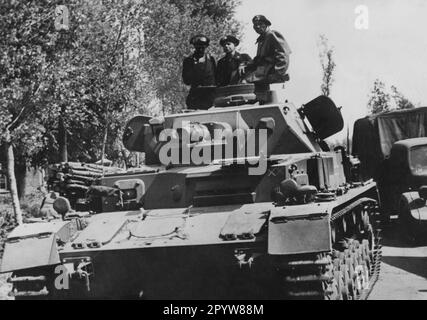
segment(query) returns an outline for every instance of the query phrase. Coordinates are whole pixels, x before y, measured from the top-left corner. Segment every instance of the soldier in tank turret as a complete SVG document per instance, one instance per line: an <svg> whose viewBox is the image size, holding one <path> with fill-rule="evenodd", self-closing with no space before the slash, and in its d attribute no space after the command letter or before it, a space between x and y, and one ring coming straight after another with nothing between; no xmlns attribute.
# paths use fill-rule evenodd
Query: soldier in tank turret
<svg viewBox="0 0 427 320"><path fill-rule="evenodd" d="M206 48L208 47L210 42L209 38L203 35L196 35L190 39L190 44L194 45L194 50L193 54L185 58L183 62L183 67L182 76L184 84L191 86L189 93L186 100L187 107L191 109L206 109L212 106L215 95L215 84L216 62L213 56L206 52Z"/></svg>
<svg viewBox="0 0 427 320"><path fill-rule="evenodd" d="M245 67L252 61L250 56L243 53L239 53L236 49L240 42L237 38L231 35L227 35L227 36L220 39L220 45L222 46L225 56L221 58L218 62L217 70L216 75L216 80L217 86L224 86L237 84L241 82L243 75L245 71Z"/></svg>
<svg viewBox="0 0 427 320"><path fill-rule="evenodd" d="M257 54L252 63L247 67L247 71L245 78L247 82L256 83L265 83L265 84L285 82L288 78L286 72L289 66L289 56L291 51L289 46L282 34L277 31L270 29L271 23L264 15L257 15L252 20L254 29L259 35L257 42Z"/></svg>

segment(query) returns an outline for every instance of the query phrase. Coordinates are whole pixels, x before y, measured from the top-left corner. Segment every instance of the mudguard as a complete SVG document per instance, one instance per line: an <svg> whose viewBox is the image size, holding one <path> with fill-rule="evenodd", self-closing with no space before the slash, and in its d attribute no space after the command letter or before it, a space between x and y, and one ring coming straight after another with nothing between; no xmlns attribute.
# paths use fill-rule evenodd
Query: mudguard
<svg viewBox="0 0 427 320"><path fill-rule="evenodd" d="M331 242L330 219L331 205L328 203L320 203L316 206L310 205L302 205L292 206L285 208L281 207L277 207L271 211L268 229L268 253L272 255L288 255L293 254L323 252L331 250Z"/></svg>
<svg viewBox="0 0 427 320"><path fill-rule="evenodd" d="M57 241L67 242L75 232L75 225L70 221L64 221L59 220L51 222L44 222L25 224L19 226L10 233L6 241L3 258L0 268L0 273L8 272L42 266L58 264L60 260L57 247Z"/></svg>
<svg viewBox="0 0 427 320"><path fill-rule="evenodd" d="M420 197L418 192L407 192L402 194L402 198L406 200L409 207L410 215L411 218L421 222L422 221L427 221L427 210L426 201Z"/></svg>

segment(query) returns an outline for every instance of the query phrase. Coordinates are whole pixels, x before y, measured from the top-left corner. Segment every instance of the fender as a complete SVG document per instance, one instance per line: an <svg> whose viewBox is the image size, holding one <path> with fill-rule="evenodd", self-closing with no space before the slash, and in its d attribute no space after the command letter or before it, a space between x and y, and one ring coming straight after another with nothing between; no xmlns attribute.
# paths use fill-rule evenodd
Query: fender
<svg viewBox="0 0 427 320"><path fill-rule="evenodd" d="M402 194L400 202L400 210L406 206L406 210L410 209L409 210L409 217L408 217L420 222L425 221L427 222L427 210L426 201L420 197L418 192L411 191L413 192L406 192ZM405 215L406 212L401 212L399 213Z"/></svg>
<svg viewBox="0 0 427 320"><path fill-rule="evenodd" d="M283 255L329 251L332 249L330 223L330 216L332 208L331 203L320 203L316 205L297 205L284 208L280 207L274 208L271 212L268 228L268 253L272 255Z"/></svg>
<svg viewBox="0 0 427 320"><path fill-rule="evenodd" d="M0 267L0 273L8 272L42 266L60 264L60 259L57 246L58 242L64 243L69 241L71 237L76 231L75 224L71 221L56 220L51 222L43 222L23 224L15 228L9 235L6 240L3 258Z"/></svg>

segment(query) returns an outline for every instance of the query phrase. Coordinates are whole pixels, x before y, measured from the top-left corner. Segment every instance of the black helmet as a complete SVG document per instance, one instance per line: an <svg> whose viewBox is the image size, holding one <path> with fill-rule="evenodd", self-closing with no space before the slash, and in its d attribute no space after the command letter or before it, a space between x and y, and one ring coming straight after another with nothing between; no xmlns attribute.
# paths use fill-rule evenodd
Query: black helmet
<svg viewBox="0 0 427 320"><path fill-rule="evenodd" d="M256 22L264 22L267 26L271 26L271 22L263 15L256 15L252 20L252 21L255 25Z"/></svg>
<svg viewBox="0 0 427 320"><path fill-rule="evenodd" d="M195 45L200 45L209 46L210 40L209 38L201 34L193 36L190 40L190 44Z"/></svg>
<svg viewBox="0 0 427 320"><path fill-rule="evenodd" d="M220 44L222 47L225 43L230 42L234 44L236 46L238 46L240 42L237 38L232 35L228 35L226 36L221 38L220 40Z"/></svg>

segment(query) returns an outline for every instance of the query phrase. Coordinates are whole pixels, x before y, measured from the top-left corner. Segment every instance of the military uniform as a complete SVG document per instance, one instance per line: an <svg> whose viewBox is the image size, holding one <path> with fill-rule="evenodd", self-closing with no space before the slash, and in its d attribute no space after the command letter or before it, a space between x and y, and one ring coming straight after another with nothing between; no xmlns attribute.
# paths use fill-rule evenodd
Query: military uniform
<svg viewBox="0 0 427 320"><path fill-rule="evenodd" d="M254 82L271 83L284 82L287 78L285 77L289 64L289 57L291 50L283 35L277 31L268 29L265 33L259 36L257 40L257 54L253 62L248 69L249 73L245 77L248 82ZM268 26L272 24L263 16L256 16L254 20L259 19L257 20L265 21Z"/></svg>
<svg viewBox="0 0 427 320"><path fill-rule="evenodd" d="M214 58L210 54L206 54L200 59L194 56L194 54L190 56L185 58L183 64L183 71L182 73L183 81L186 85L190 85L192 87L206 86L210 86L215 85L215 79L216 63Z"/></svg>
<svg viewBox="0 0 427 320"><path fill-rule="evenodd" d="M216 61L210 54L203 53L202 57L195 53L190 56L185 58L183 62L182 78L185 84L191 86L189 93L186 100L187 107L191 109L206 109L212 106L215 98L215 83ZM209 38L202 35L198 35L190 39L190 43L195 46L202 46L207 47L209 44Z"/></svg>
<svg viewBox="0 0 427 320"><path fill-rule="evenodd" d="M225 56L218 61L216 76L216 82L218 86L224 86L238 84L242 78L239 74L239 66L247 64L252 61L249 55L245 54L241 54L237 52L232 56Z"/></svg>
<svg viewBox="0 0 427 320"><path fill-rule="evenodd" d="M241 74L239 69L243 66L245 66L252 61L249 55L240 53L234 50L239 45L240 41L236 37L232 35L228 35L220 39L220 45L224 47L225 56L219 60L216 75L216 82L218 86L224 86L238 84L242 78ZM232 43L234 47L229 47Z"/></svg>

